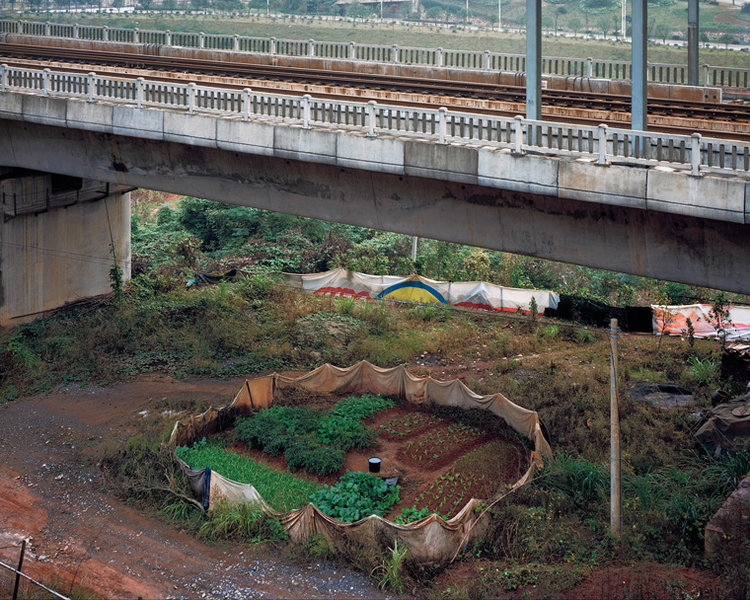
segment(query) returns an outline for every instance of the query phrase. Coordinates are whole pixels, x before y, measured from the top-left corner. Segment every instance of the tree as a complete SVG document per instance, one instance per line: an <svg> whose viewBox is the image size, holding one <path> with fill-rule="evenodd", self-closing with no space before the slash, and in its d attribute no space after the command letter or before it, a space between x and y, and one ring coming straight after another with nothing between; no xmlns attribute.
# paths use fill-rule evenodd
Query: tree
<svg viewBox="0 0 750 600"><path fill-rule="evenodd" d="M368 18L372 15L372 11L368 8L364 6L357 0L353 0L353 1L348 7L346 12L347 16L355 18Z"/></svg>
<svg viewBox="0 0 750 600"><path fill-rule="evenodd" d="M585 26L588 34L589 29L589 17L596 14L603 14L613 9L615 0L581 0L580 5L581 9L584 14L586 23Z"/></svg>
<svg viewBox="0 0 750 600"><path fill-rule="evenodd" d="M443 19L443 10L437 6L433 6L426 11L425 15L428 20L435 20L435 21Z"/></svg>
<svg viewBox="0 0 750 600"><path fill-rule="evenodd" d="M555 35L559 34L558 33L558 21L559 15L568 13L566 6L571 0L546 0L546 4L551 5L554 9L554 25Z"/></svg>
<svg viewBox="0 0 750 600"><path fill-rule="evenodd" d="M575 35L578 35L577 34L580 29L582 25L580 17L574 16L570 18L568 22L568 26L572 29L573 29Z"/></svg>
<svg viewBox="0 0 750 600"><path fill-rule="evenodd" d="M666 43L666 38L670 35L671 31L670 27L664 23L657 23L654 29L654 35L657 37L662 39L663 43Z"/></svg>

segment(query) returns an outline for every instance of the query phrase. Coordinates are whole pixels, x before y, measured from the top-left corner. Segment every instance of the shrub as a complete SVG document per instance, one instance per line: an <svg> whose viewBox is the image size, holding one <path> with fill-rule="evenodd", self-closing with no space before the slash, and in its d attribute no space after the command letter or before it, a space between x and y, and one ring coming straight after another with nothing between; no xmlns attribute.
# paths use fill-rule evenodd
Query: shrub
<svg viewBox="0 0 750 600"><path fill-rule="evenodd" d="M378 477L365 473L357 472L347 472L336 485L331 486L325 485L322 489L311 494L310 499L321 511L335 518L348 522L354 522L367 516L374 514L382 516L391 506L399 501L400 495L400 486L390 486Z"/></svg>

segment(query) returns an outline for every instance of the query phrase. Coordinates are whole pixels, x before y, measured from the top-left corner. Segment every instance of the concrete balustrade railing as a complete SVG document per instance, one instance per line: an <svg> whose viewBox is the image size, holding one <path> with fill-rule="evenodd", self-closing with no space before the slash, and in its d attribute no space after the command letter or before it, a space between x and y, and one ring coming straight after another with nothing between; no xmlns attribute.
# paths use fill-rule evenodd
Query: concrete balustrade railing
<svg viewBox="0 0 750 600"><path fill-rule="evenodd" d="M475 70L525 72L525 54L516 54L388 45L362 44L351 42L334 42L310 40L296 40L215 34L176 32L70 24L61 24L8 20L0 20L0 32L45 37L162 45L174 47L199 48L276 55L323 58L409 65L422 65ZM585 58L543 57L542 74L630 80L631 76L631 63L626 61L597 60ZM703 65L701 72L703 85L737 88L750 88L750 69ZM651 82L688 84L687 65L662 63L648 63L648 77Z"/></svg>
<svg viewBox="0 0 750 600"><path fill-rule="evenodd" d="M613 128L603 125L597 127L528 120L519 116L512 118L467 113L440 108L405 107L375 103L333 101L304 96L258 93L250 89L236 90L150 80L113 78L92 73L86 74L18 68L0 65L0 92L16 92L80 98L92 102L127 103L142 108L160 108L244 119L269 118L285 120L302 128L331 127L355 130L370 136L385 135L410 135L431 139L440 144L463 143L502 146L517 154L529 152L559 155L571 155L605 166L613 162L650 165L661 164L687 170L696 177L705 169L746 174L750 171L750 144L703 137L698 134L687 136Z"/></svg>

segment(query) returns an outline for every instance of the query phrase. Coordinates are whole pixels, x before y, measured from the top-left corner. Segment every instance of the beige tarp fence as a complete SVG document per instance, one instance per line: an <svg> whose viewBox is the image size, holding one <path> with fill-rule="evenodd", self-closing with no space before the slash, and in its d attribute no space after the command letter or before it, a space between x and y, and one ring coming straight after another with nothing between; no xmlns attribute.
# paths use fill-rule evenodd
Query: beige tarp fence
<svg viewBox="0 0 750 600"><path fill-rule="evenodd" d="M374 515L353 523L341 522L323 513L311 504L300 509L281 514L271 508L252 485L234 482L212 471L210 485L210 505L222 500L231 503L255 502L265 511L278 517L293 541L303 542L316 534L324 536L332 547L343 552L359 548L391 546L395 540L408 549L410 559L425 564L448 561L463 547L483 538L488 522L486 508L530 481L534 473L541 465L541 454L551 454L550 446L543 435L538 413L516 405L499 393L485 396L477 395L457 379L445 382L410 375L404 366L381 368L364 361L347 368L340 368L327 364L299 377L290 377L274 374L246 381L230 405L218 410L213 409L175 424L170 440L171 446L188 445L219 428L223 420L271 405L275 397L280 396L285 388L301 388L310 392L359 394L370 393L395 396L417 405L433 405L485 409L504 419L514 430L528 438L534 445L529 468L511 488L500 490L490 500L471 499L456 516L446 521L434 514L403 526Z"/></svg>
<svg viewBox="0 0 750 600"><path fill-rule="evenodd" d="M308 274L284 273L287 283L319 295L374 299L386 299L425 303L444 303L463 308L480 310L495 311L529 312L533 297L537 307L537 312L543 315L545 308L557 309L560 295L550 291L512 288L481 281L463 282L453 282L434 280L416 275L407 277L383 275L373 275L340 268L324 272Z"/></svg>

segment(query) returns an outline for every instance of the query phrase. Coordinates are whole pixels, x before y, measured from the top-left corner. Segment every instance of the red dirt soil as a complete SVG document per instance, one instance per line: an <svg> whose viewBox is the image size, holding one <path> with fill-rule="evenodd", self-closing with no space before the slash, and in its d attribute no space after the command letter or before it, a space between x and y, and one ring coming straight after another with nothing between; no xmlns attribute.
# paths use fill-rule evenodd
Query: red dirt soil
<svg viewBox="0 0 750 600"><path fill-rule="evenodd" d="M16 562L21 538L29 539L24 572L43 580L74 581L102 597L130 598L203 597L368 598L382 596L369 579L362 575L329 563L293 564L274 546L209 546L157 518L135 510L107 492L96 462L106 446L114 447L146 427L164 427L176 417L160 415L165 406L191 405L197 397L217 406L228 403L240 385L240 380L175 381L167 377L151 376L105 388L71 386L62 392L0 406L0 453L3 459L0 469L0 561Z"/></svg>

